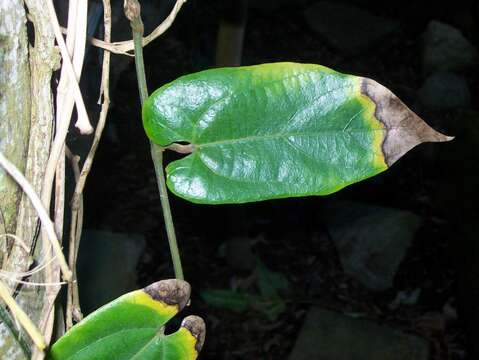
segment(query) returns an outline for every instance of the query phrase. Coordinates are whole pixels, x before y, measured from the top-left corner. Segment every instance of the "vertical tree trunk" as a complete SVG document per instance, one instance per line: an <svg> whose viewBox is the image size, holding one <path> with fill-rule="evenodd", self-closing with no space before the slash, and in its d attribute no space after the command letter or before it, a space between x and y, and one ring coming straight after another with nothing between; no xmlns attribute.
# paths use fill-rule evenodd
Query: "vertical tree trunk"
<svg viewBox="0 0 479 360"><path fill-rule="evenodd" d="M34 34L33 40L34 46L28 48L26 25L25 3L21 0L2 0L0 4L0 87L0 151L22 171L37 193L40 193L45 165L49 155L53 121L53 112L51 86L52 71L58 67L60 58L54 46L54 36L49 20L45 0L25 0L33 26ZM32 259L38 259L41 241L35 242L38 231L38 218L29 200L0 167L0 242L2 258L0 264L2 269L13 273L26 271L32 264ZM15 299L36 324L40 317L43 303L44 288L23 285ZM0 323L0 359L25 359L26 357L4 323ZM6 233L15 234L29 249L29 253L12 239L7 240L1 235ZM12 281L8 283L13 290L16 284ZM34 280L42 281L41 273Z"/></svg>
<svg viewBox="0 0 479 360"><path fill-rule="evenodd" d="M28 58L28 46L26 28L26 17L22 0L7 0L0 2L0 53L0 151L22 171L25 169L30 125L30 82ZM0 168L0 234L15 234L16 220L21 197L21 192L17 184ZM11 241L2 235L0 242L2 257L0 261L0 266L4 262L6 243L11 248Z"/></svg>

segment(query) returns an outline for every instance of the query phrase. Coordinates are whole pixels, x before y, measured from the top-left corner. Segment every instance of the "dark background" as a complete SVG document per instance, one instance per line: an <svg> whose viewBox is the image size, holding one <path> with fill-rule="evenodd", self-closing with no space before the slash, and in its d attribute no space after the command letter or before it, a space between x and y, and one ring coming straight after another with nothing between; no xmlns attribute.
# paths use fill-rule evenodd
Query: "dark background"
<svg viewBox="0 0 479 360"><path fill-rule="evenodd" d="M311 25L320 20L313 10L317 0L290 1L250 1L247 11L242 61L243 65L288 61L321 64L342 72L373 78L388 87L435 129L457 138L447 144L423 144L408 153L388 171L329 196L266 201L252 204L220 206L193 205L172 195L171 202L186 278L193 287L192 305L182 312L201 315L207 323L207 338L200 359L286 359L293 348L309 310L318 307L369 319L385 327L426 339L430 349L430 359L479 359L479 255L477 189L478 142L478 63L447 71L460 79L468 92L463 100L446 107L421 100L420 90L435 71L425 69L422 58L425 32L432 19L453 26L474 46L478 46L479 10L476 1L434 2L404 1L345 1L340 3L367 11L379 24L386 20L394 29L358 48L334 42ZM134 64L129 58L113 55L111 87L112 104L107 125L85 193L85 228L120 233L137 233L146 237L136 269L138 287L161 279L173 277L173 273L148 144L141 125L139 101ZM329 206L372 205L412 212L420 218L420 224L404 255L394 276L393 286L379 291L372 290L345 271L332 237ZM171 29L144 49L149 92L184 74L214 67L219 23L239 24L238 13L241 2L187 0ZM254 262L258 262L287 279L289 286L280 293L287 307L272 319L253 306L240 313L207 304L199 294L206 289L224 289L259 295ZM98 95L100 52L90 47L82 82L93 105ZM167 15L172 4L167 1L143 1L147 33ZM121 6L114 4L114 40L130 39L128 24L122 18ZM391 305L400 292L411 295L418 288L420 295L409 304ZM355 24L334 20L334 26L355 37ZM460 97L452 90L445 95L440 83L431 93L448 99ZM81 149L86 141L73 132L68 142ZM167 163L179 156L167 153ZM374 29L377 24L369 23L365 27ZM351 224L344 220L343 228ZM357 360L367 355L358 354Z"/></svg>

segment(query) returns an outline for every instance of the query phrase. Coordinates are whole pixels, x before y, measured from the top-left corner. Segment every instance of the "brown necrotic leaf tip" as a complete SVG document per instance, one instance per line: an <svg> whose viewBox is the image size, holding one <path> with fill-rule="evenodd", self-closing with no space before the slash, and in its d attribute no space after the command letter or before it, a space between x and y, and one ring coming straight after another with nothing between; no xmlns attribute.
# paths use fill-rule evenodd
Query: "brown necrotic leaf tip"
<svg viewBox="0 0 479 360"><path fill-rule="evenodd" d="M192 335L197 339L197 344L196 342L195 349L200 352L205 341L206 327L205 323L203 319L199 317L194 315L190 315L183 320L181 326L189 330Z"/></svg>
<svg viewBox="0 0 479 360"><path fill-rule="evenodd" d="M371 79L363 78L361 86L361 93L373 101L375 105L375 118L385 126L385 136L382 145L382 149L387 165L390 166L394 163L407 152L417 145L424 142L443 142L452 140L454 138L439 133L428 125L418 116L405 105L401 100L385 87Z"/></svg>
<svg viewBox="0 0 479 360"><path fill-rule="evenodd" d="M191 288L189 284L185 281L177 279L169 279L156 282L144 288L144 291L155 300L164 302L169 305L178 305L180 310L184 308L188 302L190 297L191 292Z"/></svg>

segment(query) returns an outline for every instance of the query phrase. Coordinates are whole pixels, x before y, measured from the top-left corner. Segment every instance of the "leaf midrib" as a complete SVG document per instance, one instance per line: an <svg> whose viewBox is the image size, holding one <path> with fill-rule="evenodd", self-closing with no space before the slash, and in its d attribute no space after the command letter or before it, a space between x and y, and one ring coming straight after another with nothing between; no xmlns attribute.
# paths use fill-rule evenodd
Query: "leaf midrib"
<svg viewBox="0 0 479 360"><path fill-rule="evenodd" d="M293 137L306 137L311 136L318 137L324 134L339 133L358 133L365 132L386 131L389 129L383 128L379 128L375 129L358 129L344 130L330 129L313 132L301 133L280 133L268 135L252 136L248 136L240 138L232 139L228 139L215 141L204 143L197 144L193 144L196 149L206 148L211 147L225 145L233 145L238 143L247 142L252 142L265 140L286 138Z"/></svg>

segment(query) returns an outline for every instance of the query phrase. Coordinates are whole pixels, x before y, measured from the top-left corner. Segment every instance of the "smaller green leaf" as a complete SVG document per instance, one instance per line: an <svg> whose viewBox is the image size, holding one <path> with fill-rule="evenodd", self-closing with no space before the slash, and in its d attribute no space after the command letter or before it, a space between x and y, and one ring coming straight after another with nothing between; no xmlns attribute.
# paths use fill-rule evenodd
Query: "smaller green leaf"
<svg viewBox="0 0 479 360"><path fill-rule="evenodd" d="M235 292L231 290L221 290L206 290L201 292L200 295L205 302L209 305L215 307L232 311L240 313L245 311L249 308L252 301L254 297L248 294L240 293Z"/></svg>
<svg viewBox="0 0 479 360"><path fill-rule="evenodd" d="M248 310L253 310L263 315L270 321L274 321L287 309L286 302L279 298L270 299L262 296L240 293L230 290L214 289L216 290L210 290L202 291L200 295L205 302L210 306L239 313L242 313Z"/></svg>
<svg viewBox="0 0 479 360"><path fill-rule="evenodd" d="M274 298L279 297L281 291L285 291L289 289L290 285L286 277L281 273L273 271L269 269L259 260L258 261L256 271L257 271L258 281L258 285L261 295L266 298Z"/></svg>
<svg viewBox="0 0 479 360"><path fill-rule="evenodd" d="M254 303L253 306L254 309L264 315L268 320L272 321L276 321L280 315L284 313L287 309L287 303L280 298L276 298L272 300L268 300L262 299L262 301Z"/></svg>
<svg viewBox="0 0 479 360"><path fill-rule="evenodd" d="M205 324L201 318L194 316L190 316L184 319L180 328L177 332L169 335L164 335L163 329L166 323L182 309L188 301L190 296L190 286L187 282L175 279L170 279L154 283L143 289L128 293L98 309L72 328L52 346L49 356L51 360L125 360L129 359L154 360L192 360L196 359L204 341L205 333Z"/></svg>

